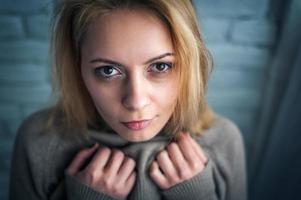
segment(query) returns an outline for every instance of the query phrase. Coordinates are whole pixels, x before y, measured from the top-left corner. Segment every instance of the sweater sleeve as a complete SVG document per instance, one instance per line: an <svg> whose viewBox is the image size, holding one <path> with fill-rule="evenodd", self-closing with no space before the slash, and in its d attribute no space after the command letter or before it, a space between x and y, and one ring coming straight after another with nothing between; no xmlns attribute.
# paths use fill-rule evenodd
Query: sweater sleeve
<svg viewBox="0 0 301 200"><path fill-rule="evenodd" d="M26 131L22 130L23 126L18 132L15 141L12 159L10 174L9 199L12 200L21 200L25 199L36 200L42 200L47 198L45 194L44 185L42 180L44 176L43 171L37 167L36 162L43 162L43 159L38 156L36 160L31 160L35 156L32 152L28 146L29 142L29 138L27 136ZM39 179L35 178L39 176Z"/></svg>
<svg viewBox="0 0 301 200"><path fill-rule="evenodd" d="M63 144L61 139L57 137L56 133L52 132L47 132L41 127L44 123L44 114L38 113L26 119L18 129L15 141L10 174L9 199L12 200L22 200L26 199L31 200L99 200L113 200L115 199L104 194L100 193L81 183L74 178L66 176L63 171L68 161L69 163L69 156L64 154L68 154L69 144Z"/></svg>
<svg viewBox="0 0 301 200"><path fill-rule="evenodd" d="M168 200L174 199L172 200L188 199L195 200L199 199L206 200L247 200L246 183L246 172L245 159L244 146L240 131L232 122L223 118L218 121L212 129L208 131L204 137L198 141L200 145L208 156L208 163L203 171L191 179L162 192L163 196Z"/></svg>
<svg viewBox="0 0 301 200"><path fill-rule="evenodd" d="M50 181L49 170L51 159L53 156L49 155L47 151L41 149L41 152L34 151L34 145L28 142L29 138L33 139L35 138L27 137L31 134L27 134L23 131L19 131L18 135L15 142L10 179L10 192L9 190L10 200L21 200L25 199L36 200L47 200L45 199L61 200L65 199L70 200L117 200L102 193L98 192L92 188L78 181L74 178L66 174L62 183L57 186L53 186ZM44 146L43 148L48 148ZM45 156L38 155L40 154Z"/></svg>
<svg viewBox="0 0 301 200"><path fill-rule="evenodd" d="M201 199L208 200L216 200L218 199L215 193L215 185L213 177L212 168L212 161L209 160L204 170L200 173L191 179L180 184L174 186L169 189L162 192L165 199L170 200L179 200L186 199L197 200Z"/></svg>
<svg viewBox="0 0 301 200"><path fill-rule="evenodd" d="M116 199L103 193L97 191L85 184L80 182L75 178L65 173L65 180L67 196L68 200L112 200L118 200Z"/></svg>

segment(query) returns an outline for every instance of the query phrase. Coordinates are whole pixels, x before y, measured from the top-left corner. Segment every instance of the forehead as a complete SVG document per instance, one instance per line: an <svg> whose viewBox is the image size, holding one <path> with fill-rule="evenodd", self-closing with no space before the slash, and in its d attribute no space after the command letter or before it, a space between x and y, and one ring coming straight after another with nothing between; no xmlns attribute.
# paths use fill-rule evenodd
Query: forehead
<svg viewBox="0 0 301 200"><path fill-rule="evenodd" d="M106 14L94 19L89 26L87 32L82 48L87 52L89 52L89 56L104 56L112 58L116 57L116 59L126 57L129 61L135 54L135 57L146 58L167 52L173 52L172 39L171 41L170 33L166 25L154 14L150 11L143 9L137 9L133 10L125 9L121 9Z"/></svg>

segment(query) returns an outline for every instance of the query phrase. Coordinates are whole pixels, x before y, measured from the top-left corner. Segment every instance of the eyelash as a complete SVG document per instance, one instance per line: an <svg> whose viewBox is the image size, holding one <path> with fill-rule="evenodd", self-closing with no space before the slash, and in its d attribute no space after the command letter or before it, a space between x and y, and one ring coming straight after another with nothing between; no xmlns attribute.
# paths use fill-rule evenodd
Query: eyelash
<svg viewBox="0 0 301 200"><path fill-rule="evenodd" d="M95 68L95 70L94 71L96 76L106 79L112 79L112 78L117 76L121 76L122 74L119 69L116 68L118 67L110 66L100 66L102 67ZM105 70L108 69L112 69L116 71L115 73L118 73L113 75L108 75L104 73L104 69Z"/></svg>
<svg viewBox="0 0 301 200"><path fill-rule="evenodd" d="M117 78L123 75L122 74L121 70L118 67L114 66L107 65L109 66L104 66L98 67L94 69L95 75L101 78L106 79L112 79ZM173 68L173 63L171 62L157 62L150 65L147 71L157 75L159 75L167 73ZM107 69L112 69L116 71L115 74L111 75L108 75L104 73L104 69L105 71ZM164 70L160 71L159 70L155 70L153 69L159 65L163 65L162 64L166 65Z"/></svg>
<svg viewBox="0 0 301 200"><path fill-rule="evenodd" d="M173 64L170 62L157 62L152 64L151 63L150 68L155 67L159 65L165 64L163 65L165 65L169 68L163 71L157 71L154 73L161 73L159 74L163 73L167 73L171 68L172 70Z"/></svg>

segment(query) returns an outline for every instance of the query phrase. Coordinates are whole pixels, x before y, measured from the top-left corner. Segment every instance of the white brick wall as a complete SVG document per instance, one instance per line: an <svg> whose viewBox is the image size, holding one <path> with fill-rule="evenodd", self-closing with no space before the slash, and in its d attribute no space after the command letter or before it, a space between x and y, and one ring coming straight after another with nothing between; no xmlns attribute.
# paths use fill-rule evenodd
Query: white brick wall
<svg viewBox="0 0 301 200"><path fill-rule="evenodd" d="M277 23L268 17L269 6L270 0L229 0L225 1L221 0L204 0L200 1L194 0L195 4L197 8L198 14L201 19L201 27L208 47L214 58L214 68L209 85L208 94L208 100L211 105L217 112L227 116L236 122L242 130L247 145L249 145L250 136L255 129L257 124L257 117L261 108L262 96L263 88L269 68L269 63L272 51L277 39Z"/></svg>
<svg viewBox="0 0 301 200"><path fill-rule="evenodd" d="M31 113L36 110L47 104L51 92L50 83L48 62L49 34L48 28L49 20L49 16L52 7L51 0L0 0L0 94L0 199L7 199L10 162L15 133L22 120Z"/></svg>

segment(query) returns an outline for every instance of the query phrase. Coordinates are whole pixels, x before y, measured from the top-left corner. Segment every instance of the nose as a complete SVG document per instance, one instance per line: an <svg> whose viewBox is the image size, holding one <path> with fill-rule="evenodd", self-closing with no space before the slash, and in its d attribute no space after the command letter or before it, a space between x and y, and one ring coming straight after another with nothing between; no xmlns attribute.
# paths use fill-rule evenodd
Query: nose
<svg viewBox="0 0 301 200"><path fill-rule="evenodd" d="M124 107L131 111L138 111L148 106L150 102L148 91L148 85L147 81L144 76L137 74L135 74L131 76L126 80L124 94L122 99L122 103Z"/></svg>

